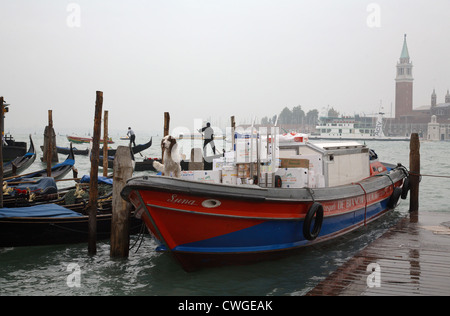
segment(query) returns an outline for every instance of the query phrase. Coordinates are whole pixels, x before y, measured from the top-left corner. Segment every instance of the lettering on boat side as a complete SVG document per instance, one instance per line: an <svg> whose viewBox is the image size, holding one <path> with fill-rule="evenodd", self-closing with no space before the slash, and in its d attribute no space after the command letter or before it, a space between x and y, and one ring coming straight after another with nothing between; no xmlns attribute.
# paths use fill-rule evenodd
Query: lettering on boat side
<svg viewBox="0 0 450 316"><path fill-rule="evenodd" d="M247 311L272 311L272 301L256 301L258 300L250 301L245 300L241 301L232 301L228 300L224 301L220 304L215 303L197 302L191 302L187 300L183 302L178 303L178 311L202 311L208 314L213 308L222 310L227 311L240 311L238 310Z"/></svg>
<svg viewBox="0 0 450 316"><path fill-rule="evenodd" d="M171 198L167 200L167 202L177 204L188 205L193 206L197 206L196 200L187 199L181 198L177 198L179 197L175 194L172 194Z"/></svg>
<svg viewBox="0 0 450 316"><path fill-rule="evenodd" d="M367 194L367 196L360 196L337 201L333 201L329 203L323 203L324 211L329 212L347 210L353 209L356 207L364 207L367 198L367 203L369 204L378 200L383 197L387 193L383 190Z"/></svg>

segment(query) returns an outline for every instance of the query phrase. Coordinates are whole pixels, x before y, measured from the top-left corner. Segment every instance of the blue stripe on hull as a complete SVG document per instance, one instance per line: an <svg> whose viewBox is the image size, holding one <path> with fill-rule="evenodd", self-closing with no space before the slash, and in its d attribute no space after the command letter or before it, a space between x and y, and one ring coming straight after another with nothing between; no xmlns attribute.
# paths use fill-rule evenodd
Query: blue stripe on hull
<svg viewBox="0 0 450 316"><path fill-rule="evenodd" d="M389 199L383 201L372 205L368 207L366 212L365 208L360 209L340 215L324 217L322 227L318 238L313 242L306 240L303 235L303 221L275 220L268 221L242 230L216 237L204 240L177 246L171 250L175 252L206 253L245 253L284 250L299 247L325 240L356 228L364 224L365 218L368 222L372 218L381 214L387 207L387 203Z"/></svg>

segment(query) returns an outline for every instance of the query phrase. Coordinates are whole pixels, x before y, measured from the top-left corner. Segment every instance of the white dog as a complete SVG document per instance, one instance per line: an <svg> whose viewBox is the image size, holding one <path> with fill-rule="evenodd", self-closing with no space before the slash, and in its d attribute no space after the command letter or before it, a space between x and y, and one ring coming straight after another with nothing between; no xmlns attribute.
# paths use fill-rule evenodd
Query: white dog
<svg viewBox="0 0 450 316"><path fill-rule="evenodd" d="M178 150L178 146L177 142L175 138L171 136L165 136L161 142L161 146L163 155L163 159L164 165L156 161L153 162L153 165L156 170L163 173L163 175L168 176L179 178L181 175L181 168L180 163L181 159Z"/></svg>

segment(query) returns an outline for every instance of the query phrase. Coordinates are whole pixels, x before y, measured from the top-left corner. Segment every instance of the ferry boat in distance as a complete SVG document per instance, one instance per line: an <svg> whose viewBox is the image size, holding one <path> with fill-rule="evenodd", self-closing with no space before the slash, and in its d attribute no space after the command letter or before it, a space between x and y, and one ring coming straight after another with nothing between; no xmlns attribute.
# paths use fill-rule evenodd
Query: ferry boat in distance
<svg viewBox="0 0 450 316"><path fill-rule="evenodd" d="M374 126L371 118L357 116L353 117L322 117L320 124L316 127L318 134L314 135L310 135L309 139L332 140L366 140L389 141L409 141L409 137L387 136L383 133L383 117L384 113L379 112L377 118L376 124Z"/></svg>

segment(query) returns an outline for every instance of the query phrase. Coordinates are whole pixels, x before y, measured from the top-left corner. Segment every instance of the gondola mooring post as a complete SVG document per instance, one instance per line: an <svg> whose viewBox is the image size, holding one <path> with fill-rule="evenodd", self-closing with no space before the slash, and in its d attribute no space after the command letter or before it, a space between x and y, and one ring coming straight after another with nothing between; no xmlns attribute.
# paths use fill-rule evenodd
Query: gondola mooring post
<svg viewBox="0 0 450 316"><path fill-rule="evenodd" d="M97 225L97 211L98 189L98 177L99 155L99 151L101 128L102 109L103 99L103 92L97 90L96 95L95 114L93 136L93 142L91 154L91 170L90 175L89 198L89 230L88 253L91 255L95 255L97 251L96 243Z"/></svg>
<svg viewBox="0 0 450 316"><path fill-rule="evenodd" d="M168 112L164 112L164 124L163 137L169 135L170 127L170 113ZM161 158L162 156L162 163L164 163L164 148L160 148L162 149ZM163 174L164 176L164 173Z"/></svg>
<svg viewBox="0 0 450 316"><path fill-rule="evenodd" d="M419 208L419 194L420 172L420 144L419 137L417 133L412 133L410 141L410 176L409 174L410 180L410 213L416 212L417 215Z"/></svg>
<svg viewBox="0 0 450 316"><path fill-rule="evenodd" d="M3 171L4 173L3 166L3 152L4 122L4 98L0 96L0 116L1 114L0 121L0 133L2 138L0 142L0 183L3 187ZM3 208L3 189L2 189L0 193L0 208Z"/></svg>
<svg viewBox="0 0 450 316"><path fill-rule="evenodd" d="M47 177L51 177L52 171L51 172L52 167L53 153L53 138L53 132L52 134L53 129L52 110L48 110L48 124L44 141L46 140L47 142L48 143L44 144L45 151L44 155L47 167L46 166L47 172Z"/></svg>
<svg viewBox="0 0 450 316"><path fill-rule="evenodd" d="M131 207L130 203L125 201L121 196L121 192L126 183L126 181L132 177L133 171L132 161L130 153L130 149L126 146L119 146L116 153L113 164L113 185L112 208L111 238L110 243L110 256L113 258L127 258L129 254L129 247L130 241L129 232L129 219Z"/></svg>
<svg viewBox="0 0 450 316"><path fill-rule="evenodd" d="M169 134L170 122L170 113L168 112L164 112L164 136L170 135Z"/></svg>
<svg viewBox="0 0 450 316"><path fill-rule="evenodd" d="M106 177L108 173L108 111L104 111L104 126L103 145L103 176L105 176Z"/></svg>

